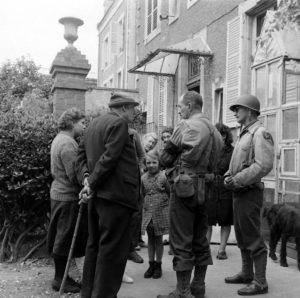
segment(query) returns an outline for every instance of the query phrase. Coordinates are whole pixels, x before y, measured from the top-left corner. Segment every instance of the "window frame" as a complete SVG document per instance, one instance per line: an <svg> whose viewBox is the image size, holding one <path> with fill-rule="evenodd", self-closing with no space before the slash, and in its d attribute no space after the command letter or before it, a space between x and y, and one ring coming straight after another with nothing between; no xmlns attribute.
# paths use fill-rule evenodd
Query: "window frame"
<svg viewBox="0 0 300 298"><path fill-rule="evenodd" d="M298 142L300 138L299 135L300 134L299 125L300 116L299 109L299 105L290 105L288 106L283 106L280 111L281 113L281 126L280 124L281 130L280 137L281 141L284 145L284 143ZM296 138L286 139L283 136L283 121L284 119L283 115L284 111L291 110L293 109L297 109L298 115L298 136Z"/></svg>
<svg viewBox="0 0 300 298"><path fill-rule="evenodd" d="M125 30L126 32L125 27L125 15L124 13L118 18L117 22L118 26L118 31L119 29L119 25L121 20L122 20L123 28L123 48L121 52L120 49L120 45L119 47L120 42L118 39L118 57L122 55L123 53L124 55L125 45ZM118 38L119 36L119 30L118 32Z"/></svg>
<svg viewBox="0 0 300 298"><path fill-rule="evenodd" d="M179 17L180 7L180 0L176 0L174 1L178 1L176 3L177 8L176 10L176 14L173 16L171 16L170 6L170 2L174 0L169 0L168 3L169 4L168 7L168 25L170 25L174 23Z"/></svg>
<svg viewBox="0 0 300 298"><path fill-rule="evenodd" d="M102 71L105 71L110 65L110 34L108 33L104 36L103 40L102 55L102 56L108 59L107 60L108 61L106 61L104 60L106 59L103 59L101 64L102 66ZM107 39L107 53L105 50L105 45ZM107 62L107 65L105 65L105 62L106 62ZM105 53L106 56L103 55Z"/></svg>
<svg viewBox="0 0 300 298"><path fill-rule="evenodd" d="M147 32L148 20L148 8L149 0L146 1L145 10L145 21L144 40L144 44L147 44L159 34L160 34L161 30L161 22L160 18L161 12L161 0L157 0L157 27L148 34ZM151 11L152 16L151 19L152 20L151 25L152 27L153 21L153 11ZM154 0L150 0L152 4Z"/></svg>
<svg viewBox="0 0 300 298"><path fill-rule="evenodd" d="M282 77L280 74L280 69L277 73L278 87L277 92L277 96L275 105L271 106L268 105L269 85L269 73L270 65L273 64L277 64L277 66L280 66L281 60L280 58L275 58L277 59L272 59L262 63L253 66L252 69L252 90L253 94L257 96L257 79L257 69L264 68L265 68L265 80L266 84L265 93L265 99L264 97L265 106L261 108L261 112L268 112L272 110L278 109L281 105L282 82Z"/></svg>
<svg viewBox="0 0 300 298"><path fill-rule="evenodd" d="M298 167L299 162L298 153L299 155L298 145L296 144L292 145L294 146L286 145L281 146L280 150L281 154L281 165L280 177L297 177L299 176L299 172ZM294 159L295 165L295 170L294 172L288 171L284 171L284 151L287 150L294 150L295 152L295 161Z"/></svg>
<svg viewBox="0 0 300 298"><path fill-rule="evenodd" d="M118 84L117 88L121 89L124 88L124 67L122 67L118 69L117 74L117 86ZM121 73L121 81L122 83L120 87L119 86L119 73Z"/></svg>
<svg viewBox="0 0 300 298"><path fill-rule="evenodd" d="M200 0L187 0L187 9L190 9L193 5L199 1Z"/></svg>

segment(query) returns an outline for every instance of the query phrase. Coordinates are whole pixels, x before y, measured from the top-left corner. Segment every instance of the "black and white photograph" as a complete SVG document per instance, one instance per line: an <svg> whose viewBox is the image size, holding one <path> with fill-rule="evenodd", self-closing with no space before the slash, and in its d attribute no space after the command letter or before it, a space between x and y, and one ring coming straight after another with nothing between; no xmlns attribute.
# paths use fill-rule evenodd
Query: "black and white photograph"
<svg viewBox="0 0 300 298"><path fill-rule="evenodd" d="M0 8L0 298L231 298L245 296L272 298L299 298L300 291L300 0L1 0Z"/></svg>

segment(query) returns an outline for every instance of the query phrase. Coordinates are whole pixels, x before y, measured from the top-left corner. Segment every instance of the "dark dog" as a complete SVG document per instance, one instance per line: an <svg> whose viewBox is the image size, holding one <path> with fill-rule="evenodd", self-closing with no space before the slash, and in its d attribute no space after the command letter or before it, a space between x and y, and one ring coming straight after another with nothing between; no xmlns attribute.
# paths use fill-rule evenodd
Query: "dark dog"
<svg viewBox="0 0 300 298"><path fill-rule="evenodd" d="M280 265L284 267L288 267L286 256L286 247L287 241L289 237L295 237L297 256L298 268L300 271L300 210L288 205L279 205L275 204L270 208L265 208L262 216L266 217L268 224L270 228L270 236L269 249L270 247L269 257L274 260L277 260L277 257L275 253L277 243L281 237Z"/></svg>

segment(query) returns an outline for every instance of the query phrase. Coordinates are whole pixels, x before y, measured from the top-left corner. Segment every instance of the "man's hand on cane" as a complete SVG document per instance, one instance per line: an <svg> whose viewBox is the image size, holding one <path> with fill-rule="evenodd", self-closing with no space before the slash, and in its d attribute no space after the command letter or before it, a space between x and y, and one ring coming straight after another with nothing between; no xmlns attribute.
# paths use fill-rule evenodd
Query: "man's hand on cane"
<svg viewBox="0 0 300 298"><path fill-rule="evenodd" d="M79 204L84 203L86 203L92 198L93 194L93 193L90 187L87 177L85 177L84 180L83 184L84 186L80 192L79 195Z"/></svg>

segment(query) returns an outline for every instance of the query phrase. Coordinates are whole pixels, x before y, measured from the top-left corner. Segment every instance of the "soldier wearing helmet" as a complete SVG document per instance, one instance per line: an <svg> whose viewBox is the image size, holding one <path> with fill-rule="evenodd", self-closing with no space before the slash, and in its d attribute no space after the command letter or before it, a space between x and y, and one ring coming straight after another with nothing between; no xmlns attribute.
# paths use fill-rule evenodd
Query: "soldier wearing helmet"
<svg viewBox="0 0 300 298"><path fill-rule="evenodd" d="M250 95L243 95L237 99L236 103L230 107L241 127L239 136L233 152L229 168L224 183L228 189L233 189L234 226L238 245L241 251L242 261L242 268L241 272L231 277L225 277L225 283L250 283L244 288L238 290L238 295L252 295L268 293L268 286L266 278L267 251L261 233L261 228L260 213L263 203L263 191L264 187L261 179L269 173L273 167L274 155L274 143L271 135L261 124L257 118L260 113L260 103L256 96Z"/></svg>

